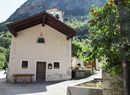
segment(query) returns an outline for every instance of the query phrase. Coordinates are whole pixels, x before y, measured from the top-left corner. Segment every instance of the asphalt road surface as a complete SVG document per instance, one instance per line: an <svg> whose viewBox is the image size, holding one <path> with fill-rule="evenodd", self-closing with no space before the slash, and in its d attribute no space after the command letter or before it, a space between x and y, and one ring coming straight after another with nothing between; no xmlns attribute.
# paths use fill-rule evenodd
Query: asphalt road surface
<svg viewBox="0 0 130 95"><path fill-rule="evenodd" d="M84 82L91 80L95 78L99 78L101 77L101 73L99 72L95 75L90 76L90 77L78 80L70 80L59 82L51 82L35 83L7 83L6 81L6 77L5 79L6 75L5 76L4 71L0 71L0 95L68 95L66 94L67 90L67 87L70 85L74 85L79 83Z"/></svg>

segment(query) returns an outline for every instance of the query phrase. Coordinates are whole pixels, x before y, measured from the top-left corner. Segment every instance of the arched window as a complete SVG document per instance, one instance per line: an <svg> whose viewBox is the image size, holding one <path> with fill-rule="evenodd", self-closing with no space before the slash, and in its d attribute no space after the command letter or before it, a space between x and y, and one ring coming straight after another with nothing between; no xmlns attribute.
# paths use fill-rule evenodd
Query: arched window
<svg viewBox="0 0 130 95"><path fill-rule="evenodd" d="M38 38L37 43L45 43L44 38Z"/></svg>
<svg viewBox="0 0 130 95"><path fill-rule="evenodd" d="M56 14L55 16L58 20L60 18L59 15L60 14Z"/></svg>

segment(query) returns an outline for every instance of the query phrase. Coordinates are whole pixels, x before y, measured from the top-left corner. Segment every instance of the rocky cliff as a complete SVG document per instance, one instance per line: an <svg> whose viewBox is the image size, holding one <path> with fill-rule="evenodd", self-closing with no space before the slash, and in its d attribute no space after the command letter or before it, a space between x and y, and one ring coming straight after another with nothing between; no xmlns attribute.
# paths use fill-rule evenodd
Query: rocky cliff
<svg viewBox="0 0 130 95"><path fill-rule="evenodd" d="M101 6L107 1L105 0L29 0L26 2L15 11L7 20L8 22L13 21L14 21L30 16L35 14L46 10L46 9L53 8L55 7L60 9L64 11L65 13L65 17L83 16L87 15L89 11L89 9L92 7L90 6L94 4L100 6Z"/></svg>

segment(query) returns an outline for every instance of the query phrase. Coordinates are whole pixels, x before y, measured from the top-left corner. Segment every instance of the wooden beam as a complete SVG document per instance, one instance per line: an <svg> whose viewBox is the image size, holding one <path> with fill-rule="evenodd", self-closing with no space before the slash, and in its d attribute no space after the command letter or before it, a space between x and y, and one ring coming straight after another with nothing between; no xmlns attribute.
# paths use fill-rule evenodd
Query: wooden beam
<svg viewBox="0 0 130 95"><path fill-rule="evenodd" d="M31 23L35 23L35 21L39 21L39 19L41 24L42 20L41 22L42 16L39 16L35 18L29 17L31 18L26 18L17 22L14 22L11 26L12 28L17 27L24 25L30 24Z"/></svg>
<svg viewBox="0 0 130 95"><path fill-rule="evenodd" d="M17 32L22 31L20 30L26 29L33 26L40 24L42 24L43 28L45 25L46 24L57 30L67 36L67 40L68 39L72 38L75 34L75 32L72 28L68 27L68 26L55 18L51 16L47 13L40 13L40 14L32 16L27 18L13 23L6 26L8 27L10 31L13 35L14 36L16 37L17 36Z"/></svg>
<svg viewBox="0 0 130 95"><path fill-rule="evenodd" d="M46 15L43 15L42 22L42 23L43 28L46 22Z"/></svg>
<svg viewBox="0 0 130 95"><path fill-rule="evenodd" d="M21 25L17 27L14 28L15 31L18 32L24 29L26 29L30 27L34 26L41 23L41 20L33 20L35 21L30 21L29 23L25 25Z"/></svg>
<svg viewBox="0 0 130 95"><path fill-rule="evenodd" d="M70 38L69 39L68 35L66 39L69 40Z"/></svg>
<svg viewBox="0 0 130 95"><path fill-rule="evenodd" d="M68 40L73 37L70 36L67 36L67 40Z"/></svg>
<svg viewBox="0 0 130 95"><path fill-rule="evenodd" d="M15 32L14 35L14 37L17 37L17 32Z"/></svg>
<svg viewBox="0 0 130 95"><path fill-rule="evenodd" d="M57 27L63 28L61 29L64 30L67 35L69 34L70 35L75 35L75 33L71 33L70 31L74 31L72 28L63 23L60 23L60 24L56 22L60 22L60 21L56 19L48 18L47 23L51 23Z"/></svg>
<svg viewBox="0 0 130 95"><path fill-rule="evenodd" d="M12 33L14 37L17 37L17 32L13 31L10 32Z"/></svg>

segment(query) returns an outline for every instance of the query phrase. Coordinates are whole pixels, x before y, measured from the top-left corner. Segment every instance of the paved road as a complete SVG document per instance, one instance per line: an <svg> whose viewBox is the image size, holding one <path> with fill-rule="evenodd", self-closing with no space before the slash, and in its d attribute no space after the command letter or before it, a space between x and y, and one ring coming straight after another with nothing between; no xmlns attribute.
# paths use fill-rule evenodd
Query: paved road
<svg viewBox="0 0 130 95"><path fill-rule="evenodd" d="M85 82L91 80L95 78L101 78L102 74L101 76L101 72L98 72L98 73L87 78L82 79L78 80L70 80L59 82L52 82L36 83L7 83L6 81L4 72L0 72L0 95L66 95L66 91L68 86L71 85L80 84L78 83Z"/></svg>

